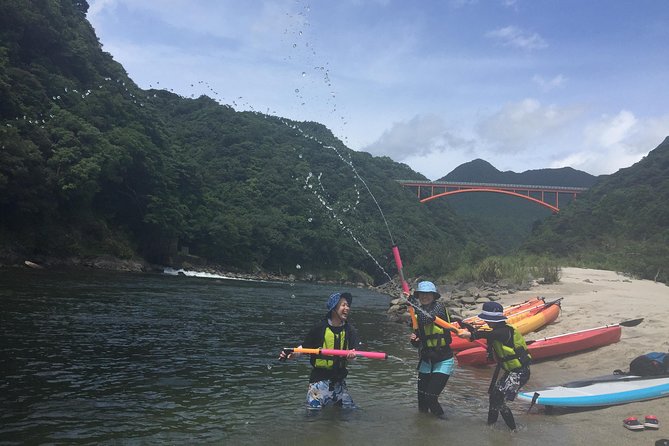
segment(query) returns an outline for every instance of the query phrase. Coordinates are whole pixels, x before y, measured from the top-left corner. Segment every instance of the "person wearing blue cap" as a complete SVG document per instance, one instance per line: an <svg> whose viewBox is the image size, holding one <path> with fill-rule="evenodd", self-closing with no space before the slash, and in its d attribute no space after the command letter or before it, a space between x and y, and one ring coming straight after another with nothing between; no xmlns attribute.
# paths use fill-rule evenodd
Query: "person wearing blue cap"
<svg viewBox="0 0 669 446"><path fill-rule="evenodd" d="M441 419L447 419L443 409L438 400L454 368L454 362L453 353L450 347L452 340L450 332L434 323L434 318L438 317L449 322L450 318L444 304L438 301L440 296L434 283L427 281L418 282L417 288L411 298L413 305L420 305L420 310L417 314L418 328L411 333L410 340L411 344L419 349L418 379L417 388L419 412L429 412Z"/></svg>
<svg viewBox="0 0 669 446"><path fill-rule="evenodd" d="M307 394L307 409L318 410L324 407L335 405L347 408L355 408L355 404L349 394L345 379L348 374L347 361L356 357L353 350L347 357L314 355L310 355L310 361L312 366ZM327 313L325 317L309 330L300 348L313 348L354 350L358 343L356 330L348 321L353 298L349 292L337 293L330 295L326 303ZM282 350L279 359L284 359L299 355L296 353L286 354Z"/></svg>
<svg viewBox="0 0 669 446"><path fill-rule="evenodd" d="M470 339L486 339L489 353L493 355L498 364L489 387L489 408L487 424L491 425L496 422L500 413L508 427L512 430L516 431L516 424L513 415L506 402L514 400L519 390L530 379L530 368L531 358L524 337L512 326L507 324L502 305L491 301L483 304L482 312L477 316L487 323L492 330L474 330L470 325L468 330L461 330L458 335L463 338ZM500 369L504 369L504 375L497 381L497 377Z"/></svg>

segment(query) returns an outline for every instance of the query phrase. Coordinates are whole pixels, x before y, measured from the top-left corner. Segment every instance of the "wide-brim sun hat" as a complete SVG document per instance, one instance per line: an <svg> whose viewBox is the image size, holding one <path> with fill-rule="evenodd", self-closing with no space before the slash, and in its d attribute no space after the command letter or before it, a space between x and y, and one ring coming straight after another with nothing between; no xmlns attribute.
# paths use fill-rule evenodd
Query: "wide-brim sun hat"
<svg viewBox="0 0 669 446"><path fill-rule="evenodd" d="M426 293L430 293L434 294L436 299L440 298L440 293L438 292L436 287L434 283L429 281L423 281L419 282L415 291L416 292Z"/></svg>
<svg viewBox="0 0 669 446"><path fill-rule="evenodd" d="M341 293L337 292L330 295L327 302L326 306L327 308L328 314L335 309L340 300L343 298L348 302L349 306L352 305L352 295L347 292Z"/></svg>
<svg viewBox="0 0 669 446"><path fill-rule="evenodd" d="M481 320L487 322L504 322L507 318L504 314L502 305L496 302L487 302L483 304L482 311L478 316Z"/></svg>

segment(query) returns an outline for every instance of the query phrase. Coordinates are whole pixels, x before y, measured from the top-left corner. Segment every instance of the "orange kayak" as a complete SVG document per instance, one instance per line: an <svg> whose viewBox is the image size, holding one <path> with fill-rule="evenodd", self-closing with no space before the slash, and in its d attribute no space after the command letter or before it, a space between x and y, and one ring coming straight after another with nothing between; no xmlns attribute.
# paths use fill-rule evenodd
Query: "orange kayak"
<svg viewBox="0 0 669 446"><path fill-rule="evenodd" d="M505 307L503 312L505 316L509 317L510 315L518 313L533 308L544 305L544 298L538 297L534 297L523 302ZM483 325L486 323L477 316L470 316L472 317L465 318L463 321L476 326Z"/></svg>
<svg viewBox="0 0 669 446"><path fill-rule="evenodd" d="M512 315L510 324L519 331L522 335L533 332L555 321L558 317L561 309L559 301L557 302L548 303L544 308L539 310L528 317L515 321Z"/></svg>
<svg viewBox="0 0 669 446"><path fill-rule="evenodd" d="M542 327L555 321L559 315L561 298L559 300L546 303L542 301L542 304L507 316L507 323L515 328L522 334L526 334L537 330ZM453 337L450 347L455 352L481 346L485 343L485 339L480 339L476 341L467 340L457 337ZM488 326L483 324L483 329Z"/></svg>

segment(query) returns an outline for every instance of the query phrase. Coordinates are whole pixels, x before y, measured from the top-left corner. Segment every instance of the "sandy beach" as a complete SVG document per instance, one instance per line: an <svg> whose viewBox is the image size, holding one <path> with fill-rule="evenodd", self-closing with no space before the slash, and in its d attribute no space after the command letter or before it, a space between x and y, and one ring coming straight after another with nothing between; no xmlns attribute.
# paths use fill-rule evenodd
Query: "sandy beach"
<svg viewBox="0 0 669 446"><path fill-rule="evenodd" d="M643 317L644 321L636 327L623 327L620 342L591 351L554 360L546 360L532 365L532 377L524 390L530 390L546 385L560 384L578 379L610 374L615 369L628 370L630 361L639 355L653 351L669 351L669 286L646 280L637 280L609 271L575 268L563 268L560 283L534 286L531 290L504 296L501 302L505 305L522 301L532 296L542 296L548 299L563 297L561 314L557 321L538 332L526 335L526 339L530 340ZM591 410L575 411L549 415L535 409L529 414L523 416L527 430L533 430L537 424L551 421L551 417L559 417L559 421L569 433L570 441L564 444L604 444L609 445L654 444L655 440L669 437L669 397L654 400ZM643 417L648 414L656 415L660 422L660 430L633 432L622 427L622 420L629 416Z"/></svg>

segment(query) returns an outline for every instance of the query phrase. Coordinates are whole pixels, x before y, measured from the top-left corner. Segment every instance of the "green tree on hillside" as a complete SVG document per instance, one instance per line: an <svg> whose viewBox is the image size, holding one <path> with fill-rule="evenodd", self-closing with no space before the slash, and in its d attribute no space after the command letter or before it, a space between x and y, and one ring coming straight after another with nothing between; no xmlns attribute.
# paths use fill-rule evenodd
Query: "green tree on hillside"
<svg viewBox="0 0 669 446"><path fill-rule="evenodd" d="M646 157L631 167L623 169L601 180L585 194L557 215L537 226L532 236L525 245L525 250L534 253L548 253L586 266L623 271L639 277L667 282L669 278L669 167L669 137Z"/></svg>

